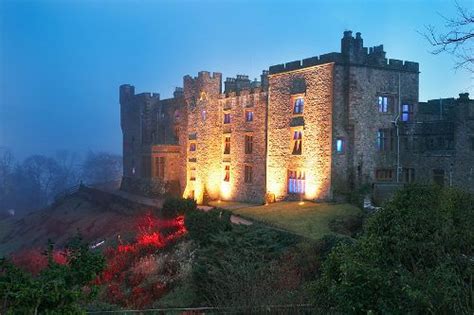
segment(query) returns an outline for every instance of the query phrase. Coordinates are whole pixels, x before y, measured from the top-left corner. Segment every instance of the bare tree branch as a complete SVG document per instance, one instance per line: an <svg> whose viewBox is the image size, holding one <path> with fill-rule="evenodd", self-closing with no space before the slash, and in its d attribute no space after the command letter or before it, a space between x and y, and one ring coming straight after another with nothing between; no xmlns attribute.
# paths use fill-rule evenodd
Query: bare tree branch
<svg viewBox="0 0 474 315"><path fill-rule="evenodd" d="M420 33L429 43L434 49L430 52L435 55L443 53L447 53L453 55L455 59L455 69L463 68L474 73L474 49L473 45L474 33L474 13L463 7L462 8L456 0L455 5L457 13L456 17L450 18L440 15L445 21L445 32L440 32L432 25L425 26L425 31Z"/></svg>

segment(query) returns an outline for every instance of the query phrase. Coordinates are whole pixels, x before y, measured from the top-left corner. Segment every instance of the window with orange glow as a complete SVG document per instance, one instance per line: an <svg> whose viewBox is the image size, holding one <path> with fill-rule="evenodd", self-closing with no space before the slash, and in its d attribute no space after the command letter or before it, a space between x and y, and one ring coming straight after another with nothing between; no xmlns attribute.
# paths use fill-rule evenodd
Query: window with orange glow
<svg viewBox="0 0 474 315"><path fill-rule="evenodd" d="M292 145L292 154L295 155L301 155L302 153L302 131L297 131L297 130L293 132Z"/></svg>
<svg viewBox="0 0 474 315"><path fill-rule="evenodd" d="M226 136L225 138L224 149L224 154L230 154L230 136Z"/></svg>
<svg viewBox="0 0 474 315"><path fill-rule="evenodd" d="M224 174L224 180L225 182L229 182L230 180L230 165L225 165Z"/></svg>

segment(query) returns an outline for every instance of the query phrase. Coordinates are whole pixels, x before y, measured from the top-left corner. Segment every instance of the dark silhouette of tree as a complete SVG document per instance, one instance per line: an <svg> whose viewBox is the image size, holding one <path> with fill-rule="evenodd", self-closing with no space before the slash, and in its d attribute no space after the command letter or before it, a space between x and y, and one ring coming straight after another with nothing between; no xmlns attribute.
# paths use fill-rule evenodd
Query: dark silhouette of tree
<svg viewBox="0 0 474 315"><path fill-rule="evenodd" d="M83 164L82 169L82 179L88 184L94 184L103 183L120 179L122 175L122 157L119 155L103 152L89 152Z"/></svg>
<svg viewBox="0 0 474 315"><path fill-rule="evenodd" d="M448 53L454 56L456 61L455 67L456 69L463 68L474 73L474 13L466 8L462 7L457 1L455 5L457 13L455 17L450 18L443 16L441 17L445 20L444 31L439 31L432 25L426 26L426 30L422 34L433 47L432 54L437 55L443 53Z"/></svg>

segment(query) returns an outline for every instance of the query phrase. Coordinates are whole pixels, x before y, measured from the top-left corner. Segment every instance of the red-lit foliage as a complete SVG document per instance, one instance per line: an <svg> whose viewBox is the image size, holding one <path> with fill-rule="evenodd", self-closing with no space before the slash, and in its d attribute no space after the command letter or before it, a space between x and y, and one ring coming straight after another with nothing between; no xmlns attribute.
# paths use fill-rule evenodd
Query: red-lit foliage
<svg viewBox="0 0 474 315"><path fill-rule="evenodd" d="M18 267L36 276L44 269L48 266L48 259L44 249L34 248L32 249L23 250L12 255L11 258L12 262ZM52 257L55 262L63 265L67 263L67 256L66 252L59 250L53 250Z"/></svg>
<svg viewBox="0 0 474 315"><path fill-rule="evenodd" d="M179 216L173 219L161 219L150 214L137 219L137 234L134 242L119 245L115 248L108 248L104 251L107 261L107 268L94 283L105 286L104 296L107 302L127 307L143 308L149 306L167 292L167 284L162 281L164 276L173 276L169 273L175 272L177 268L159 268L157 258L153 255L186 233L183 216Z"/></svg>

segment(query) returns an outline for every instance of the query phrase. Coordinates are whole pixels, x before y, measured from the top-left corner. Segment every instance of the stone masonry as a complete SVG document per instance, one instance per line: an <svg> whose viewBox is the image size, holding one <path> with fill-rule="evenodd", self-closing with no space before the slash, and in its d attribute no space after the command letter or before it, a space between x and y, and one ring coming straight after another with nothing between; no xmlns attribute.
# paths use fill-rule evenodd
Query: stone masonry
<svg viewBox="0 0 474 315"><path fill-rule="evenodd" d="M386 58L383 46L364 47L360 32L354 37L351 31L345 31L341 42L341 51L272 66L263 71L259 82L241 74L223 81L220 73L199 72L196 77L185 75L183 88L177 88L172 98L161 100L158 93L136 93L133 85L120 86L121 122L123 137L124 177L122 189L158 196L176 194L196 199L200 203L220 199L259 203L283 200L326 200L343 196L360 187L369 186L380 192L406 183L417 182L457 186L474 191L474 103L467 94L461 94L459 99L447 99L419 102L419 63Z"/></svg>

